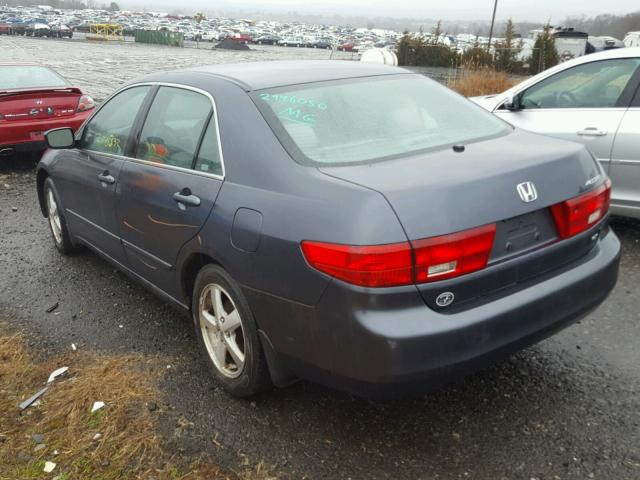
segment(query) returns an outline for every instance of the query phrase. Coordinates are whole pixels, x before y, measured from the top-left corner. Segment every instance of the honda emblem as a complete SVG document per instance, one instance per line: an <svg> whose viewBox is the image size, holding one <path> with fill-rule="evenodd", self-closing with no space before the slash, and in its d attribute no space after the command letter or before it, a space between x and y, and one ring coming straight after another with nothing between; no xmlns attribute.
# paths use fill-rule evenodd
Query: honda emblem
<svg viewBox="0 0 640 480"><path fill-rule="evenodd" d="M535 201L538 197L535 185L531 182L525 182L517 185L517 191L520 197L523 202L528 203Z"/></svg>

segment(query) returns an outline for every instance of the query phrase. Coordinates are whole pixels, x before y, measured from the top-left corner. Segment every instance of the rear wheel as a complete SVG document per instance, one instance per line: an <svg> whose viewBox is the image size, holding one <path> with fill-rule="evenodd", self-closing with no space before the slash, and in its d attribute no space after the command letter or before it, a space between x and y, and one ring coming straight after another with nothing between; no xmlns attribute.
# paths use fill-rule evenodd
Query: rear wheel
<svg viewBox="0 0 640 480"><path fill-rule="evenodd" d="M192 304L192 310L196 333L200 345L207 359L212 375L221 386L232 395L240 397L250 397L271 386L270 376L259 339L256 325L247 302L238 285L224 269L215 265L206 265L199 273L195 282Z"/></svg>
<svg viewBox="0 0 640 480"><path fill-rule="evenodd" d="M69 254L77 250L73 244L67 227L66 222L52 178L46 178L44 185L44 197L48 220L49 225L55 246L62 254Z"/></svg>

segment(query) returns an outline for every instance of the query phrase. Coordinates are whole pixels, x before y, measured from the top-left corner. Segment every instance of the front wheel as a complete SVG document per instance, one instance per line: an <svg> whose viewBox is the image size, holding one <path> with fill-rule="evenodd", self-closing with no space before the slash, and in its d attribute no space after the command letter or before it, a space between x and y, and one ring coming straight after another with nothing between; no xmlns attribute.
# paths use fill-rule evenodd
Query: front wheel
<svg viewBox="0 0 640 480"><path fill-rule="evenodd" d="M271 384L269 372L259 338L256 324L248 304L238 285L224 269L215 265L206 265L199 273L195 282L192 304L192 313L198 340L214 378L229 393L238 397L248 397L267 389Z"/></svg>
<svg viewBox="0 0 640 480"><path fill-rule="evenodd" d="M70 254L77 250L73 244L67 227L66 222L52 178L46 178L44 185L44 197L49 226L56 247L62 254Z"/></svg>

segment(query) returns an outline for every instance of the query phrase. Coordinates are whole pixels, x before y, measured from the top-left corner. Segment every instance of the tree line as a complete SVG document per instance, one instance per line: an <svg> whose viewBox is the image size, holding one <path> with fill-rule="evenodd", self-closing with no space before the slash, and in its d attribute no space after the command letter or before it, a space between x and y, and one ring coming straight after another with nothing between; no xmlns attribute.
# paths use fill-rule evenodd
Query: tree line
<svg viewBox="0 0 640 480"><path fill-rule="evenodd" d="M405 32L396 49L399 65L408 66L422 66L455 68L462 67L470 69L489 68L512 74L536 74L559 63L559 58L555 43L555 39L551 32L551 26L547 25L544 29L542 34L538 35L531 54L528 58L521 58L522 40L516 32L515 23L510 18L505 27L502 40L492 42L490 49L488 45L481 45L476 41L475 45L461 53L456 48L443 44L441 40L442 30L442 23L438 22L432 31L430 35L424 35L422 31L416 34Z"/></svg>

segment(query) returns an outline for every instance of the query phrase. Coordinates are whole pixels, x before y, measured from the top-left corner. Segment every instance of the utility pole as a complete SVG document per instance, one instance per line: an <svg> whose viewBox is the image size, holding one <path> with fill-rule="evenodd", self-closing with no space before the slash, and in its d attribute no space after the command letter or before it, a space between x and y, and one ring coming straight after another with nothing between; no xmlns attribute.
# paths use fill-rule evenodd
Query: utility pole
<svg viewBox="0 0 640 480"><path fill-rule="evenodd" d="M488 47L487 46L487 51L490 52L491 45L493 38L493 34L494 28L497 9L498 4L498 0L495 0L494 5L493 13L490 31Z"/></svg>

